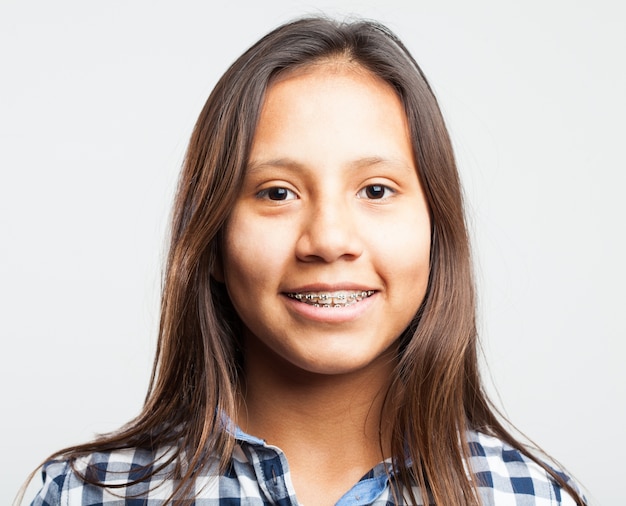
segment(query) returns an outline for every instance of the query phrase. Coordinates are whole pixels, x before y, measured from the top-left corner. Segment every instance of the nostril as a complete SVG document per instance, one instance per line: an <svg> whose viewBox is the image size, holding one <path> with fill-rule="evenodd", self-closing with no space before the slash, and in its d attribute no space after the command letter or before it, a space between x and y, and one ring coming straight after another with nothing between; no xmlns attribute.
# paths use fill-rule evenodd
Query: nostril
<svg viewBox="0 0 626 506"><path fill-rule="evenodd" d="M337 207L328 206L323 210L317 212L303 230L296 245L296 254L302 261L318 261L331 262L341 259L356 259L362 254L363 248L357 229L347 212L339 212Z"/></svg>

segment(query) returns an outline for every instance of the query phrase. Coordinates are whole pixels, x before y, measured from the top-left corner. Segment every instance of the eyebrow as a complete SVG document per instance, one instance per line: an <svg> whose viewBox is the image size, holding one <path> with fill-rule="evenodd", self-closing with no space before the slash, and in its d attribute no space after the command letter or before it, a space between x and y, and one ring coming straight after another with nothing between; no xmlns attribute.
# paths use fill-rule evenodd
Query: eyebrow
<svg viewBox="0 0 626 506"><path fill-rule="evenodd" d="M247 165L246 172L251 174L265 168L285 168L295 170L302 170L307 168L307 164L295 160L290 158L276 158L276 159L253 161ZM409 171L413 173L415 169L403 161L392 158L385 158L377 156L370 156L357 159L347 164L350 169L360 169L365 167L369 167L382 164L389 165Z"/></svg>

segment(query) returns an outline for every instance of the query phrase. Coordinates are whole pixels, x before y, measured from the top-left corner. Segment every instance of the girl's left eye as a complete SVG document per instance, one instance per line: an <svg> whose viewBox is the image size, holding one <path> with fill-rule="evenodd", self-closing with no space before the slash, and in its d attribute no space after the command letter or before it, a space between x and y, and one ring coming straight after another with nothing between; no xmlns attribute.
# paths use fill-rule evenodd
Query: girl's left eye
<svg viewBox="0 0 626 506"><path fill-rule="evenodd" d="M280 201L291 200L297 198L294 192L286 188L282 187L272 187L262 190L256 194L257 198L273 200L274 201Z"/></svg>
<svg viewBox="0 0 626 506"><path fill-rule="evenodd" d="M389 197L395 193L392 189L386 186L374 184L375 185L369 185L360 190L356 195L360 198L365 198L375 200L379 199L383 199Z"/></svg>

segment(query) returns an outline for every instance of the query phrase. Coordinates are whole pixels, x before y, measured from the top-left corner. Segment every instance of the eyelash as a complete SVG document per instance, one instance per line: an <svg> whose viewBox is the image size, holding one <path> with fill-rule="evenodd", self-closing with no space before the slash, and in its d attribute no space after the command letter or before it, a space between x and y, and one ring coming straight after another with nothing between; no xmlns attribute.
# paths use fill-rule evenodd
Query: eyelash
<svg viewBox="0 0 626 506"><path fill-rule="evenodd" d="M372 200L382 200L388 198L397 192L394 190L387 186L380 184L372 184L366 186L357 193L357 198L366 198ZM376 196L368 195L368 190L372 190L377 193L382 191L382 195Z"/></svg>
<svg viewBox="0 0 626 506"><path fill-rule="evenodd" d="M280 195L285 195L292 194L292 199L297 198L294 192L284 187L272 187L259 191L255 196L260 199L268 199L274 201L279 201L292 200L285 198L272 198L272 193L279 192L283 193Z"/></svg>

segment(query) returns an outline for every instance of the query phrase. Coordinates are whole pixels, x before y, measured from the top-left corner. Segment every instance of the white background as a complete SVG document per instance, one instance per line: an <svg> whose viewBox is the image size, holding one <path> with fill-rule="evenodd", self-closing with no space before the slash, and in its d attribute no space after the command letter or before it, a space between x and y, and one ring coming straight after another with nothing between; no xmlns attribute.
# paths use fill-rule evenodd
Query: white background
<svg viewBox="0 0 626 506"><path fill-rule="evenodd" d="M556 457L587 487L589 497L602 506L623 504L626 442L625 306L625 218L626 29L621 1L357 1L311 2L278 0L253 2L147 1L0 1L0 354L1 424L0 503L9 504L23 479L46 455L63 446L88 440L94 433L114 429L139 411L147 385L157 325L161 265L171 197L191 127L213 84L230 63L254 41L281 22L306 13L358 14L383 21L403 38L429 78L439 98L455 144L468 199L468 212L474 237L480 300L480 326L490 373L505 411L518 427Z"/></svg>

